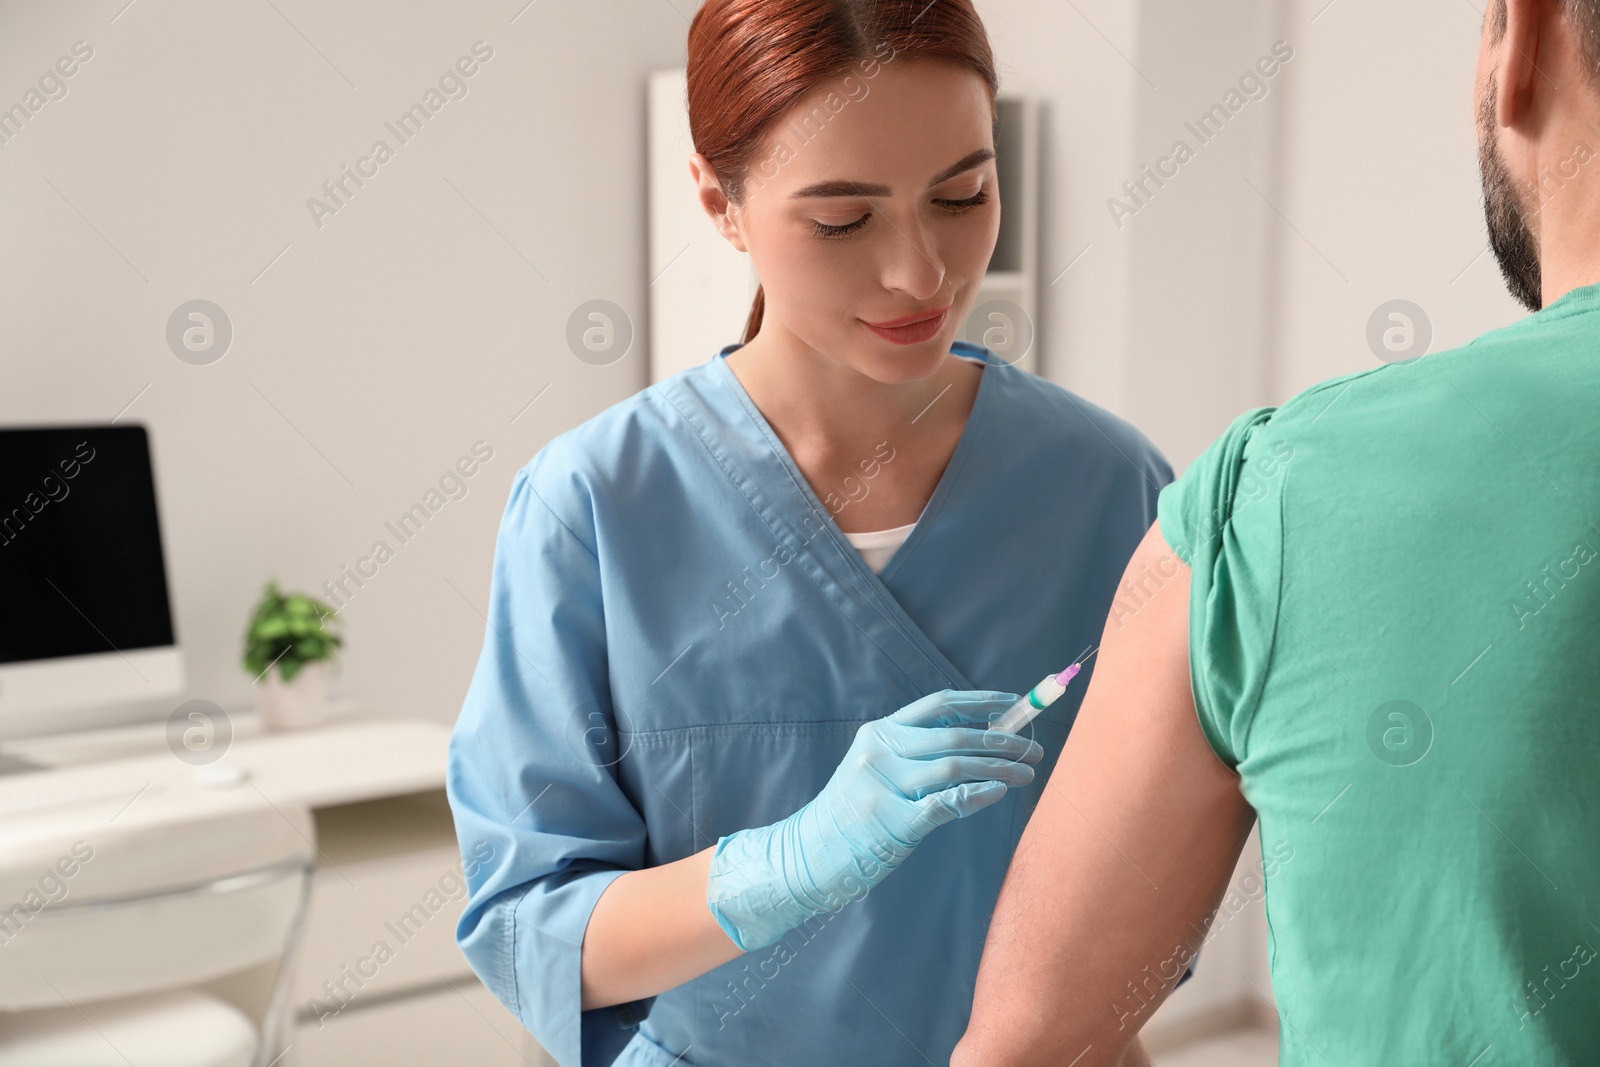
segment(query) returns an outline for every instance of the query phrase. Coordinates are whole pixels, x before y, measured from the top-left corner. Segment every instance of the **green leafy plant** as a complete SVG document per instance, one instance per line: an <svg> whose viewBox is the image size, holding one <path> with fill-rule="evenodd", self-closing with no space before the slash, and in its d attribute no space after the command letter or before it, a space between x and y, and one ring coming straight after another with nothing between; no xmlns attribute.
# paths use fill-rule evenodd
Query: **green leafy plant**
<svg viewBox="0 0 1600 1067"><path fill-rule="evenodd" d="M300 594L281 594L275 582L269 581L246 630L243 666L253 679L262 676L270 666L276 665L284 682L291 682L305 664L333 659L343 639L326 628L328 621L337 619L330 607L322 601Z"/></svg>

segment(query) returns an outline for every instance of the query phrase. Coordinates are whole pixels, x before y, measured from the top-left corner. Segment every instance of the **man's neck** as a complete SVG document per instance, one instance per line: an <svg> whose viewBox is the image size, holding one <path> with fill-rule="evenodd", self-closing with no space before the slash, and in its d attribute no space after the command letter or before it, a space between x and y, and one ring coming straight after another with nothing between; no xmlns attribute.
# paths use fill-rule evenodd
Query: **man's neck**
<svg viewBox="0 0 1600 1067"><path fill-rule="evenodd" d="M1575 289L1600 282L1600 120L1590 125L1573 125L1567 134L1550 139L1551 149L1542 153L1535 197L1539 207L1536 224L1541 268L1542 304L1547 307Z"/></svg>

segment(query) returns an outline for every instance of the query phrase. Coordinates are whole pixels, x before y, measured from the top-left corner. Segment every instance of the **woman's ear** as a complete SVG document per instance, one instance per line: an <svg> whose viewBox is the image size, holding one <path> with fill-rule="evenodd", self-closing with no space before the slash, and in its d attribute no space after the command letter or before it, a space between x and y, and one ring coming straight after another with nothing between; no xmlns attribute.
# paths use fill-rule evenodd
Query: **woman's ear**
<svg viewBox="0 0 1600 1067"><path fill-rule="evenodd" d="M702 154L696 153L689 158L689 168L697 189L697 196L702 207L713 222L719 233L741 252L748 252L742 236L737 207L730 202L714 169Z"/></svg>

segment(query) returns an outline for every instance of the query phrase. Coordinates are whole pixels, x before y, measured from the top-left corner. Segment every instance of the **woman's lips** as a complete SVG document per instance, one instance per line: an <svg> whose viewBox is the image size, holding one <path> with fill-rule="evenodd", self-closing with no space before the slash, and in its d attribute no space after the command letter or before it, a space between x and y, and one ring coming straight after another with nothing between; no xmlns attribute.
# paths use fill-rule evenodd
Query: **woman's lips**
<svg viewBox="0 0 1600 1067"><path fill-rule="evenodd" d="M862 321L870 329L879 336L892 343L903 345L922 343L935 337L942 329L951 308L947 307L934 312L926 312L879 324Z"/></svg>

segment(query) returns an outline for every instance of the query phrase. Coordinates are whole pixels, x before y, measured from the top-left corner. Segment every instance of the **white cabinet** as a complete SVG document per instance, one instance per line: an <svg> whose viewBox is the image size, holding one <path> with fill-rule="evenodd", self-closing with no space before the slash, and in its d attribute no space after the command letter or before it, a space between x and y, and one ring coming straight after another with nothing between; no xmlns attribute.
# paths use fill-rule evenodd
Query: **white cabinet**
<svg viewBox="0 0 1600 1067"><path fill-rule="evenodd" d="M448 729L432 722L386 719L347 703L322 727L264 734L254 713L230 715L235 732L226 759L240 770L239 781L211 795L213 804L230 804L228 789L265 801L278 811L268 823L296 843L315 845L316 867L286 1008L280 1016L290 1043L273 1067L395 1067L408 1064L553 1067L554 1061L478 981L455 941L454 930L467 897L454 825L444 790ZM0 790L37 805L45 790L77 797L109 788L121 796L121 782L168 799L193 788L191 768L172 759L163 721L7 744L15 756L58 769L54 775L9 778ZM258 1020L267 1012L278 960L206 983L201 987ZM287 812L310 810L312 825L280 822Z"/></svg>
<svg viewBox="0 0 1600 1067"><path fill-rule="evenodd" d="M475 979L456 980L437 991L351 1010L319 1029L315 1023L297 1025L291 1055L297 1053L295 1067L451 1067L460 1063L481 1067L555 1067L555 1061L542 1052L511 1015Z"/></svg>
<svg viewBox="0 0 1600 1067"><path fill-rule="evenodd" d="M293 986L294 1040L285 1062L297 1067L390 1067L458 1064L553 1067L553 1063L516 1019L477 980L455 942L454 930L467 897L452 820L442 789L316 809L318 864Z"/></svg>

